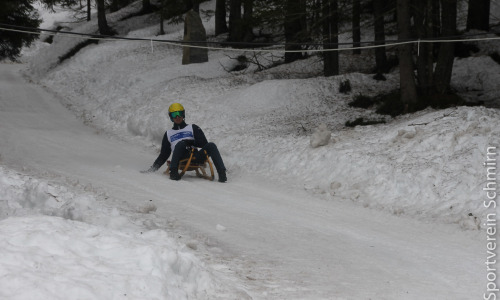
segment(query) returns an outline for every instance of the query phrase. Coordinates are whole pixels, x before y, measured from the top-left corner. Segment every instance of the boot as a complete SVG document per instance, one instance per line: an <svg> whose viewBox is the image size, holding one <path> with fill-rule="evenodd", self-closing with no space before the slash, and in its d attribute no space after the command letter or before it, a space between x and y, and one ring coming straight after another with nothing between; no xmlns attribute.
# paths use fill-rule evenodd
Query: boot
<svg viewBox="0 0 500 300"><path fill-rule="evenodd" d="M222 172L218 172L218 177L219 177L218 181L221 182L225 182L227 181L226 172L224 171L220 171Z"/></svg>
<svg viewBox="0 0 500 300"><path fill-rule="evenodd" d="M175 180L177 181L181 179L181 177L178 172L178 171L171 170L170 173L170 178L171 180Z"/></svg>

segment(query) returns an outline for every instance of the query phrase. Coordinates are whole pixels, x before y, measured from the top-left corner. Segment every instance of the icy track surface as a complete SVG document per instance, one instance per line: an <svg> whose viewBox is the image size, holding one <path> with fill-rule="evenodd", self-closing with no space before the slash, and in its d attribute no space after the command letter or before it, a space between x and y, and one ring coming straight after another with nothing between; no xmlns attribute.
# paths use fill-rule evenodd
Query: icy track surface
<svg viewBox="0 0 500 300"><path fill-rule="evenodd" d="M75 293L87 299L246 299L474 299L483 293L484 251L479 232L457 230L457 225L437 225L361 207L350 202L331 202L316 198L310 193L283 183L278 184L241 172L226 184L204 181L187 175L181 182L170 181L160 172L148 175L137 172L151 163L155 154L145 148L103 135L84 125L61 105L58 99L40 87L25 81L19 73L21 66L2 64L0 70L0 143L1 163L11 169L0 168L0 217L0 298L18 299L31 298L71 299Z"/></svg>

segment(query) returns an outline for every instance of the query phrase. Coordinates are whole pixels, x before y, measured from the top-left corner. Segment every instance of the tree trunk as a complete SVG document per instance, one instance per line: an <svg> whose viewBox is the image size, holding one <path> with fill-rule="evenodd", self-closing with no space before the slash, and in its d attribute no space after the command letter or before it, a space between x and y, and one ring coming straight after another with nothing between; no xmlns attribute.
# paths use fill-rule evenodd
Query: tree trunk
<svg viewBox="0 0 500 300"><path fill-rule="evenodd" d="M115 12L122 8L127 6L130 2L129 0L111 0L111 3L109 7L110 11L111 12ZM148 0L142 0L145 1L150 1ZM106 0L105 3L106 5Z"/></svg>
<svg viewBox="0 0 500 300"><path fill-rule="evenodd" d="M433 91L433 65L434 59L433 50L434 48L432 43L419 43L418 48L419 54L417 58L417 71L418 89L421 95L430 95ZM434 0L426 0L424 1L419 1L416 5L416 9L414 14L415 26L418 38L423 39L435 37L434 30L435 25L433 16L435 15L434 11L435 7L432 2Z"/></svg>
<svg viewBox="0 0 500 300"><path fill-rule="evenodd" d="M199 14L200 6L200 1L198 0L190 0L191 2L191 9Z"/></svg>
<svg viewBox="0 0 500 300"><path fill-rule="evenodd" d="M160 12L159 10L160 18L160 35L164 35L165 34L164 27L164 14L165 4L165 0L161 0L160 5Z"/></svg>
<svg viewBox="0 0 500 300"><path fill-rule="evenodd" d="M325 50L334 49L338 49L338 35L339 31L338 20L339 22L338 13L338 0L323 0L323 47ZM324 51L324 76L330 76L339 75L339 55L338 51Z"/></svg>
<svg viewBox="0 0 500 300"><path fill-rule="evenodd" d="M91 19L91 0L87 0L87 21L90 21Z"/></svg>
<svg viewBox="0 0 500 300"><path fill-rule="evenodd" d="M433 18L432 24L433 22L433 28L432 33L433 31L433 36L436 37L440 35L441 22L441 18L440 9L441 9L439 1L432 1L432 9L433 13L432 20Z"/></svg>
<svg viewBox="0 0 500 300"><path fill-rule="evenodd" d="M489 31L489 26L490 4L490 0L469 0L467 23L466 30L476 29L485 31Z"/></svg>
<svg viewBox="0 0 500 300"><path fill-rule="evenodd" d="M404 104L406 113L411 106L412 110L416 105L418 99L417 96L416 87L414 77L412 54L412 44L404 44L399 46L400 81L401 102ZM407 41L411 36L410 11L410 0L397 0L397 10L399 33L399 41Z"/></svg>
<svg viewBox="0 0 500 300"><path fill-rule="evenodd" d="M436 92L439 94L445 94L449 92L454 60L454 43L441 43L434 75ZM442 36L453 36L456 34L457 16L457 0L441 0L442 12Z"/></svg>
<svg viewBox="0 0 500 300"><path fill-rule="evenodd" d="M153 11L153 8L151 4L150 0L142 0L142 13L148 13Z"/></svg>
<svg viewBox="0 0 500 300"><path fill-rule="evenodd" d="M250 42L252 41L254 37L253 32L253 5L254 0L243 0L243 38L244 42Z"/></svg>
<svg viewBox="0 0 500 300"><path fill-rule="evenodd" d="M285 6L284 32L285 38L285 51L298 51L302 50L302 46L298 43L302 42L300 37L303 33L303 29L301 19L305 12L305 6L303 11L301 0L287 0ZM285 63L289 63L302 58L302 52L285 52Z"/></svg>
<svg viewBox="0 0 500 300"><path fill-rule="evenodd" d="M228 29L226 21L226 1L224 0L216 0L215 21L215 34L216 36L221 34L224 33L228 32Z"/></svg>
<svg viewBox="0 0 500 300"><path fill-rule="evenodd" d="M99 33L102 35L110 35L112 32L107 23L106 17L105 14L105 0L96 0L97 8L98 19L98 23Z"/></svg>
<svg viewBox="0 0 500 300"><path fill-rule="evenodd" d="M229 35L228 40L232 42L242 42L243 38L243 32L241 6L241 0L230 0L230 4L229 27Z"/></svg>
<svg viewBox="0 0 500 300"><path fill-rule="evenodd" d="M352 24L352 25L353 47L356 48L361 46L361 34L360 23L361 7L360 0L354 0L353 3ZM352 54L361 54L361 49L354 49Z"/></svg>
<svg viewBox="0 0 500 300"><path fill-rule="evenodd" d="M118 11L119 7L119 0L112 0L109 8L110 10L110 12L114 12Z"/></svg>
<svg viewBox="0 0 500 300"><path fill-rule="evenodd" d="M374 26L375 34L374 32L375 40L375 45L381 46L385 44L385 39L384 16L384 8L386 1L384 0L373 0L373 7L375 20L374 21ZM376 68L376 72L379 74L387 72L387 60L386 51L385 47L375 47Z"/></svg>

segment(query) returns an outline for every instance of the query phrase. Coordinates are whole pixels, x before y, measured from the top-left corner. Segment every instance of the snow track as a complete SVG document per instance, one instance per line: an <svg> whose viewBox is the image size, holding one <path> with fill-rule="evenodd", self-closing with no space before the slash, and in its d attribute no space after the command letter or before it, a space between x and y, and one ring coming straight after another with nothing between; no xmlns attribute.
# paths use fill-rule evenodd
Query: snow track
<svg viewBox="0 0 500 300"><path fill-rule="evenodd" d="M457 230L457 225L437 225L360 207L350 202L331 202L316 198L302 189L292 188L284 183L269 182L254 175L239 172L229 173L229 182L225 184L205 181L187 175L179 182L170 181L160 172L147 175L138 172L152 162L156 154L142 147L111 137L83 124L61 105L58 99L39 86L26 82L20 75L21 65L1 64L0 69L0 152L2 165L21 173L62 185L74 182L74 187L95 194L95 200L87 209L92 213L80 214L79 221L127 233L142 231L164 230L199 259L217 283L216 287L204 287L206 298L302 299L476 299L482 295L485 251L478 232ZM0 223L0 228L7 228L16 217L14 209L8 223ZM190 293L187 297L202 298L199 291ZM50 214L57 215L58 207L53 207ZM32 215L45 212L28 210ZM94 217L100 213L107 221ZM41 220L48 227L51 221ZM157 238L168 238L158 233Z"/></svg>

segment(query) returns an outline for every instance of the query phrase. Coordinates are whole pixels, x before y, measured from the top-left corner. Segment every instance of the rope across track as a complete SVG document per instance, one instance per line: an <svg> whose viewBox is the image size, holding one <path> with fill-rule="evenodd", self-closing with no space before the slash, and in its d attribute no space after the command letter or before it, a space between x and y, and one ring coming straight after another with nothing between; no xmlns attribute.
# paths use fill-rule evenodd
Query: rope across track
<svg viewBox="0 0 500 300"><path fill-rule="evenodd" d="M241 46L241 45L250 46L252 43L224 42L215 42L205 41L207 42L166 40L146 38L136 38L116 36L110 36L100 35L43 29L25 27L12 25L0 24L0 31L6 31L40 35L42 34L64 36L72 38L84 38L90 40L113 41L129 41L150 42L152 48L154 43L159 43L177 47L187 47L211 50L217 50L243 52L251 52L286 53L319 52L350 51L360 49L371 49L383 47L391 47L411 44L432 43L447 43L481 41L496 40L500 40L500 37L472 37L468 36L461 38L457 36L453 37L442 37L438 39L421 39L399 40L388 40L381 42L374 41L372 42L360 42L357 44L369 44L365 46L347 47L338 48L308 49L297 50L275 49L270 48L268 49L242 48L230 48L230 46ZM352 45L352 43L326 43L322 44L304 43L287 43L286 45L315 46L333 46ZM258 43L259 46L264 46L275 47L280 46L284 48L285 44L265 43ZM229 47L204 46L208 44L216 44L229 46Z"/></svg>

